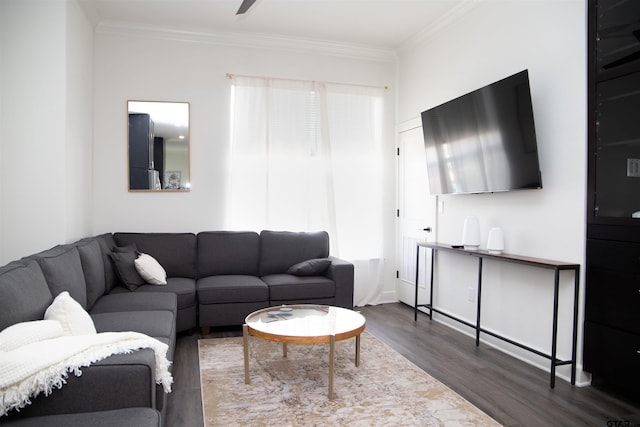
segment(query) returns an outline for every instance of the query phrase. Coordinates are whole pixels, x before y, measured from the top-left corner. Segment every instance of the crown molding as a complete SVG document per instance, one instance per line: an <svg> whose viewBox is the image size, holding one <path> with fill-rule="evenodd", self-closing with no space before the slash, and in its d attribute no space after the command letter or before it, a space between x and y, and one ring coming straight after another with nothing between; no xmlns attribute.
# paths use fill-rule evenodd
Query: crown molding
<svg viewBox="0 0 640 427"><path fill-rule="evenodd" d="M452 8L434 23L408 39L399 46L397 50L398 51L410 50L416 47L427 43L437 34L442 30L461 18L486 0L464 0L456 6Z"/></svg>
<svg viewBox="0 0 640 427"><path fill-rule="evenodd" d="M196 31L117 21L101 21L96 25L95 34L107 34L149 38L175 41L208 44L230 47L268 49L298 53L313 53L325 55L383 62L395 62L397 58L397 52L393 49L323 40L299 38L268 34L215 31Z"/></svg>

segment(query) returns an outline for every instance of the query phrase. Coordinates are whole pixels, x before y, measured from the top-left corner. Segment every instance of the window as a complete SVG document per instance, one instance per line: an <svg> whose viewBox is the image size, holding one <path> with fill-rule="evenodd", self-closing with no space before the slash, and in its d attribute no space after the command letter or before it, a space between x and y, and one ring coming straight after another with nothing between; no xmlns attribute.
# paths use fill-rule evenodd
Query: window
<svg viewBox="0 0 640 427"><path fill-rule="evenodd" d="M382 134L384 89L323 83L254 78L234 76L232 80L231 115L231 161L227 224L230 229L311 231L326 230L330 233L332 255L352 261L380 260L382 256L382 173Z"/></svg>

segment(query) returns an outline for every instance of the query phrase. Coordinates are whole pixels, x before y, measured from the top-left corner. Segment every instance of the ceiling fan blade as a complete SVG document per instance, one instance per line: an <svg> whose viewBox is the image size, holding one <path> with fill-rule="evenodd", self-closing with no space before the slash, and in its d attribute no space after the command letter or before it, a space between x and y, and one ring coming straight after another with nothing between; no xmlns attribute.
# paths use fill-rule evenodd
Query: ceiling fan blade
<svg viewBox="0 0 640 427"><path fill-rule="evenodd" d="M246 13L249 8L254 4L256 0L243 0L242 4L241 5L236 14L237 15L243 14Z"/></svg>

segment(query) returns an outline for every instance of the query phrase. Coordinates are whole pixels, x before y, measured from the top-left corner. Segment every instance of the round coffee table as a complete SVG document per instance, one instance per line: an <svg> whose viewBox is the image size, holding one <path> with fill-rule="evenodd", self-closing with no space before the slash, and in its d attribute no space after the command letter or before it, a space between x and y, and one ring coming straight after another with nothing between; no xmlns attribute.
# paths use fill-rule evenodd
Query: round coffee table
<svg viewBox="0 0 640 427"><path fill-rule="evenodd" d="M245 371L245 383L250 385L249 362L249 347L248 336L252 335L265 340L283 343L283 357L287 357L287 344L308 344L329 343L329 376L328 395L329 399L333 399L333 385L335 342L356 337L355 363L358 367L360 362L360 335L365 329L365 318L359 313L345 308L322 305L301 304L277 306L259 310L248 315L243 326L244 361Z"/></svg>

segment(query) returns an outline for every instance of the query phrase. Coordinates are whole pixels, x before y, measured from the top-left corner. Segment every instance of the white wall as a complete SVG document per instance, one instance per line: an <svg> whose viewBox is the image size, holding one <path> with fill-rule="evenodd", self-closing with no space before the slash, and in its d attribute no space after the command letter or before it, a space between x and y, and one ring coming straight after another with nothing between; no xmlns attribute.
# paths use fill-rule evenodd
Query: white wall
<svg viewBox="0 0 640 427"><path fill-rule="evenodd" d="M393 62L356 60L296 52L223 46L215 44L173 41L128 34L124 35L103 32L96 35L95 52L95 186L95 231L197 231L224 227L224 206L229 149L229 106L230 84L225 73L380 85L387 85L394 82L394 67ZM127 188L127 128L126 103L128 99L190 102L190 131L191 191L187 193L128 193ZM393 147L393 115L389 119L390 143ZM389 108L393 114L394 93L389 93Z"/></svg>
<svg viewBox="0 0 640 427"><path fill-rule="evenodd" d="M67 3L66 63L66 137L64 142L66 150L66 167L65 222L64 237L67 242L91 235L93 222L92 214L93 190L93 59L93 28L83 11L74 0Z"/></svg>
<svg viewBox="0 0 640 427"><path fill-rule="evenodd" d="M360 55L348 48L357 58L342 55L344 48L328 53L284 43L283 48L262 46L259 39L255 48L245 46L246 41L209 39L195 40L170 40L163 34L135 28L98 27L95 41L94 122L94 233L111 231L172 232L213 230L225 228L226 177L228 173L229 141L230 82L225 74L233 74L385 86L390 86L386 96L386 128L389 151L385 181L388 195L385 234L389 263L385 276L385 286L394 292L394 172L395 56L376 53ZM190 171L191 191L184 193L128 193L126 103L128 99L159 101L185 101L190 103Z"/></svg>
<svg viewBox="0 0 640 427"><path fill-rule="evenodd" d="M87 234L90 226L89 204L90 186L91 110L90 97L92 29L74 0L3 0L0 4L0 47L2 52L0 141L0 264Z"/></svg>
<svg viewBox="0 0 640 427"><path fill-rule="evenodd" d="M453 23L430 37L406 46L400 54L398 124L416 117L424 110L524 69L529 70L543 185L544 189L495 194L439 196L445 210L438 213L437 239L442 243L460 244L463 221L467 215L475 215L480 219L483 247L491 226L499 226L504 230L506 252L582 264L584 259L585 237L586 137L586 6L583 0L547 1L522 0L517 2L493 1L481 2ZM550 352L553 274L529 268L486 262L484 271L482 316L486 327L546 352ZM467 302L468 288L475 287L477 273L475 260L443 253L437 261L437 305L475 322L475 303ZM562 291L559 347L560 357L570 358L571 327L571 274L561 276ZM548 370L547 361L516 349L504 348ZM562 368L561 372L566 376L569 369ZM581 344L578 353L581 361Z"/></svg>

